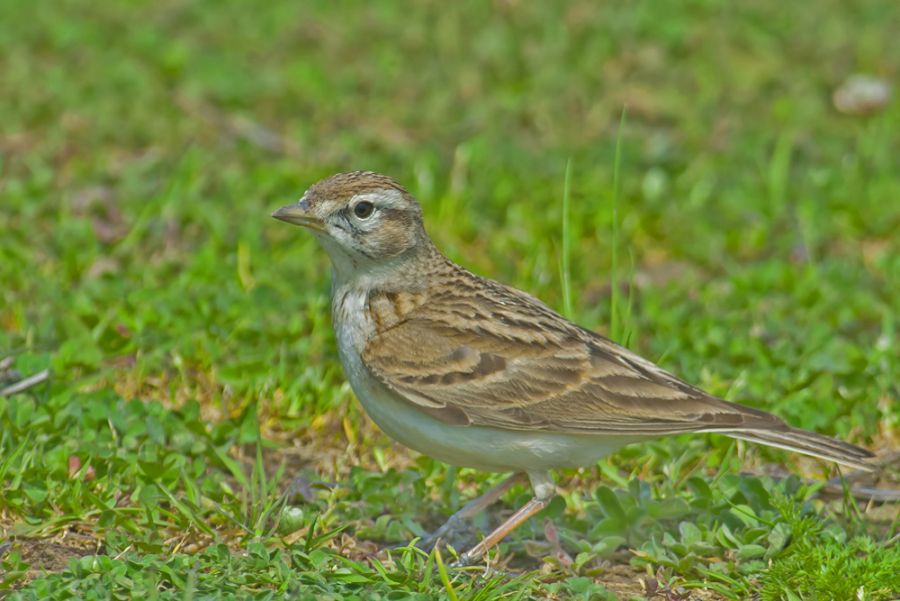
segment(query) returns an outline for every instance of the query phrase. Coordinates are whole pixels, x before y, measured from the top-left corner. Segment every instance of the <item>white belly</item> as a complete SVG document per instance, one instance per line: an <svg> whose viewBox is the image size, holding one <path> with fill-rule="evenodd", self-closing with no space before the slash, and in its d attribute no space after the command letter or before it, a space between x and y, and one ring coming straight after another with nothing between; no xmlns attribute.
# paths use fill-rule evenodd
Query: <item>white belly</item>
<svg viewBox="0 0 900 601"><path fill-rule="evenodd" d="M601 436L506 430L479 426L457 426L444 423L419 410L410 402L397 398L378 384L355 382L351 378L351 384L367 413L379 427L395 440L417 451L450 464L490 471L531 471L565 467L589 466L635 440L619 436Z"/></svg>
<svg viewBox="0 0 900 601"><path fill-rule="evenodd" d="M459 426L447 424L423 412L412 403L397 396L372 377L362 365L358 355L347 356L342 352L342 359L350 384L370 418L388 435L407 447L450 464L490 471L528 471L567 467L589 466L626 445L641 439L631 437L505 430L481 426Z"/></svg>

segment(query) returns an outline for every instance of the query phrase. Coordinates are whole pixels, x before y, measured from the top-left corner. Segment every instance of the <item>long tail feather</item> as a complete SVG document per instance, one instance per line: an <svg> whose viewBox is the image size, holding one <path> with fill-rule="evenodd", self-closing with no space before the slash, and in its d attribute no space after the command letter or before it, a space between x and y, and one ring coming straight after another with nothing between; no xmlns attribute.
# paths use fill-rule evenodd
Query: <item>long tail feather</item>
<svg viewBox="0 0 900 601"><path fill-rule="evenodd" d="M868 471L872 471L875 467L870 460L875 456L867 450L845 442L826 436L800 429L790 427L784 430L751 430L726 433L732 437L792 451L835 462L855 468Z"/></svg>

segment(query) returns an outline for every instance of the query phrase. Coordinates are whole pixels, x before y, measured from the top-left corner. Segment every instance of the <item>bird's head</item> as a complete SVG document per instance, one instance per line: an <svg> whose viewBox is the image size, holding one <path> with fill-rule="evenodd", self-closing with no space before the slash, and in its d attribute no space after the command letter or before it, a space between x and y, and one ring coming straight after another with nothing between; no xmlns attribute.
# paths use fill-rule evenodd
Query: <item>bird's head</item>
<svg viewBox="0 0 900 601"><path fill-rule="evenodd" d="M271 215L276 219L306 227L314 233L329 254L336 271L343 277L351 277L360 270L368 271L389 265L395 261L431 245L423 226L421 208L415 199L391 177L372 172L357 171L337 174L320 181L310 187L298 202L278 209Z"/></svg>

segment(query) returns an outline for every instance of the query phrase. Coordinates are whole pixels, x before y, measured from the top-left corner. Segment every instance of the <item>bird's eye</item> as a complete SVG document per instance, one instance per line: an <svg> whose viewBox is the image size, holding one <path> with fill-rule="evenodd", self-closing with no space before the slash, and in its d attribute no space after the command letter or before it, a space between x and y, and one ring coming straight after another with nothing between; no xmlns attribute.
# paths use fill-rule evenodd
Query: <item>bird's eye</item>
<svg viewBox="0 0 900 601"><path fill-rule="evenodd" d="M368 201L362 201L357 203L353 209L355 216L360 219L366 219L372 215L375 209L374 204Z"/></svg>

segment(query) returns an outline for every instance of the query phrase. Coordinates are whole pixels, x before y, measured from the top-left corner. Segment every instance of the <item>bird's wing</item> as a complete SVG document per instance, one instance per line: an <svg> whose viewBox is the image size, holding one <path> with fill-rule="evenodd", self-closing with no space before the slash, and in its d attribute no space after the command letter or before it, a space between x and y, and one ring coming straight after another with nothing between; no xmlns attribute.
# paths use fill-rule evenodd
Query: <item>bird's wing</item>
<svg viewBox="0 0 900 601"><path fill-rule="evenodd" d="M409 312L405 318L375 335L365 347L362 359L374 376L387 387L445 423L489 426L503 429L652 436L694 431L740 431L746 429L782 429L787 426L774 415L726 402L704 393L613 342L576 326L525 293L485 280L481 286L440 295Z"/></svg>

